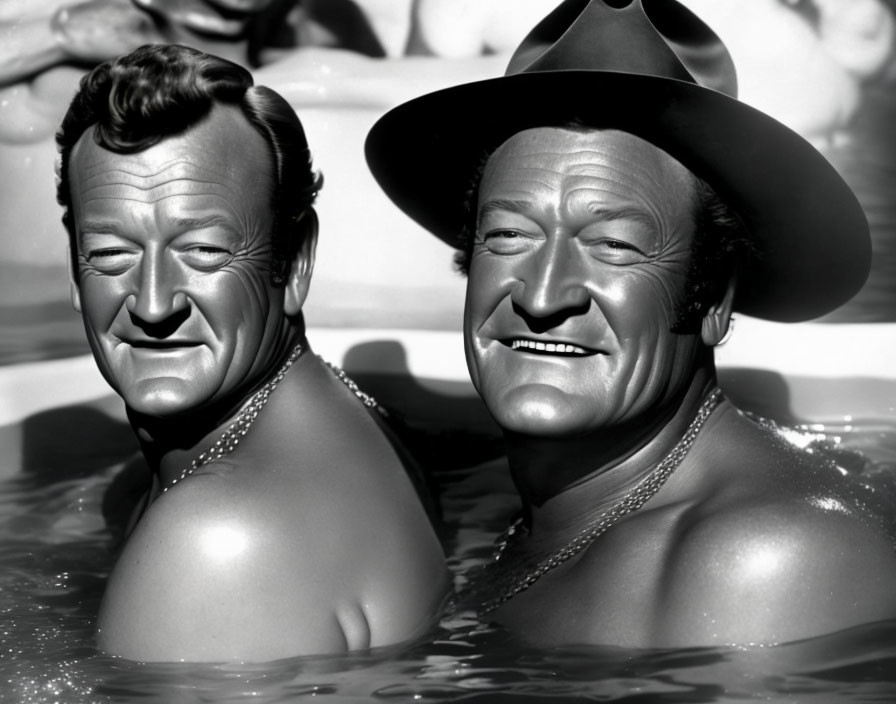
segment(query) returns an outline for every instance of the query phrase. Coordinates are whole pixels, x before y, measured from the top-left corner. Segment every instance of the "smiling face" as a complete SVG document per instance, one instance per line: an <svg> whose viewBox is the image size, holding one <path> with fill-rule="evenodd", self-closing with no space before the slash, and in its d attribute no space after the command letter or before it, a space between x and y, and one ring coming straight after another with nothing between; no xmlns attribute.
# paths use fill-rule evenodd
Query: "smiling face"
<svg viewBox="0 0 896 704"><path fill-rule="evenodd" d="M282 357L289 327L284 311L284 291L270 285L272 212L270 194L273 177L268 147L236 108L218 106L201 123L140 153L118 155L95 144L89 129L76 144L71 160L71 186L77 241L78 270L72 298L76 308L82 312L89 341L101 372L133 411L154 417L186 412L244 392Z"/></svg>
<svg viewBox="0 0 896 704"><path fill-rule="evenodd" d="M651 413L682 390L695 373L701 337L671 333L687 275L694 224L695 197L692 174L670 156L635 136L621 132L535 128L514 135L489 158L480 184L476 236L470 265L464 325L467 359L473 382L495 419L506 430L534 436L578 435L611 427Z"/></svg>

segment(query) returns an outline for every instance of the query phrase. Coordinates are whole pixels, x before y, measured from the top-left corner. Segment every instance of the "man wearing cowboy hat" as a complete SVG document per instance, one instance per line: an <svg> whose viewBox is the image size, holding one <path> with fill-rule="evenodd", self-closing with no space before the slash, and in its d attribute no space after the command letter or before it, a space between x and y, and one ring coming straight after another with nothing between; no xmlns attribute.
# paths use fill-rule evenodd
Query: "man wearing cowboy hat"
<svg viewBox="0 0 896 704"><path fill-rule="evenodd" d="M731 310L771 320L797 321L823 315L854 295L866 276L871 255L866 220L852 193L828 163L802 137L736 100L735 70L722 43L696 16L674 1L566 0L532 30L514 55L504 77L441 90L403 104L383 117L368 136L367 154L373 173L398 207L458 250L468 281L464 328L468 365L475 386L504 433L512 476L522 499L522 517L509 528L466 597L479 612L540 644L605 644L639 647L785 642L896 616L896 555L893 537L850 479L740 414L717 389L712 349L728 331Z"/></svg>

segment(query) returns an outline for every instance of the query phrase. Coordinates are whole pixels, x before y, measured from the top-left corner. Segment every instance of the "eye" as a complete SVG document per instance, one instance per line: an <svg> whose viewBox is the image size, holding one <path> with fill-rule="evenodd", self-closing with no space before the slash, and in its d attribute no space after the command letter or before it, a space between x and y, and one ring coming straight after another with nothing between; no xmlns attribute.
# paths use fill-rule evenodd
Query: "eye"
<svg viewBox="0 0 896 704"><path fill-rule="evenodd" d="M221 247L210 245L194 245L187 248L183 251L183 257L188 265L199 270L208 271L214 270L222 267L229 263L233 258L233 253L226 249Z"/></svg>
<svg viewBox="0 0 896 704"><path fill-rule="evenodd" d="M637 248L630 244L619 240L603 240L600 244L605 248L612 251L639 251Z"/></svg>
<svg viewBox="0 0 896 704"><path fill-rule="evenodd" d="M139 256L137 252L129 249L117 247L106 247L86 250L83 257L89 266L98 271L105 274L114 275L122 273L131 267L136 261Z"/></svg>
<svg viewBox="0 0 896 704"><path fill-rule="evenodd" d="M633 264L645 261L648 256L637 247L629 242L616 239L603 238L587 244L591 256L601 261L614 264L623 265Z"/></svg>
<svg viewBox="0 0 896 704"><path fill-rule="evenodd" d="M496 229L485 233L477 238L478 242L486 247L488 251L497 254L515 254L525 251L531 246L532 238L516 230L506 229Z"/></svg>

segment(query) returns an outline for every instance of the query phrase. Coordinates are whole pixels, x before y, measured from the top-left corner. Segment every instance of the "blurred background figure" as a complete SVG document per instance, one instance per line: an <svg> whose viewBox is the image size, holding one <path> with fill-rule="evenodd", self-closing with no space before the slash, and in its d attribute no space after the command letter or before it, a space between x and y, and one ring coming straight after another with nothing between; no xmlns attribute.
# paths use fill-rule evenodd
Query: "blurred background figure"
<svg viewBox="0 0 896 704"><path fill-rule="evenodd" d="M730 49L738 72L739 88L745 102L773 115L801 134L819 141L828 139L847 125L859 107L862 84L875 78L886 66L892 54L894 35L893 13L882 0L754 0L749 3L730 2L726 0L684 0L684 4L711 25Z"/></svg>
<svg viewBox="0 0 896 704"><path fill-rule="evenodd" d="M330 189L320 202L322 220L332 236L319 253L321 277L308 297L309 324L459 330L463 287L443 249L426 237L379 192L362 163L363 135L381 112L413 96L456 83L499 75L520 38L557 3L553 0L105 0L0 0L0 213L0 326L4 331L0 363L86 353L76 318L69 313L64 236L53 200L53 133L83 73L96 63L148 42L181 42L252 67L257 79L285 96L306 122ZM872 222L876 259L868 286L854 301L827 317L836 321L896 321L894 285L887 273L896 267L896 160L891 125L896 116L893 0L685 0L727 43L736 62L743 99L809 137L837 166L857 192ZM362 227L355 213L364 210Z"/></svg>
<svg viewBox="0 0 896 704"><path fill-rule="evenodd" d="M896 62L894 58L894 2L890 0L753 0L748 4L719 0L684 0L684 4L710 24L730 49L737 68L742 100L772 115L812 141L838 169L856 193L870 221L874 248L872 271L864 288L855 298L823 319L828 322L896 322L896 284L893 277L896 266L896 138L892 126L896 117Z"/></svg>

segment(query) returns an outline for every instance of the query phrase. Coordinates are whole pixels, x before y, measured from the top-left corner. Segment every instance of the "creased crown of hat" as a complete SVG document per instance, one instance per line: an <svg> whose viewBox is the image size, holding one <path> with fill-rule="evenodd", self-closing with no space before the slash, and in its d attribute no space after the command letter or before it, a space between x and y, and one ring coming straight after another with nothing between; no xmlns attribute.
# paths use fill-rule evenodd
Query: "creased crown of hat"
<svg viewBox="0 0 896 704"><path fill-rule="evenodd" d="M419 97L389 111L373 126L366 143L367 162L380 185L398 207L445 242L459 247L470 183L483 159L513 134L532 127L576 123L631 132L664 150L712 185L743 222L754 241L755 254L740 262L734 309L750 315L781 321L805 320L825 314L854 296L866 279L871 259L867 220L852 191L822 155L803 138L770 117L738 101L736 75L731 57L716 33L676 0L566 0L536 25L516 50L503 77L464 84Z"/></svg>
<svg viewBox="0 0 896 704"><path fill-rule="evenodd" d="M737 97L736 72L728 51L715 33L687 9L677 3L653 3L650 15L646 14L642 2L638 0L633 2L569 2L561 4L528 34L512 56L504 75L526 72L589 69L611 70L662 76L703 85ZM618 37L625 37L626 41L618 41Z"/></svg>

